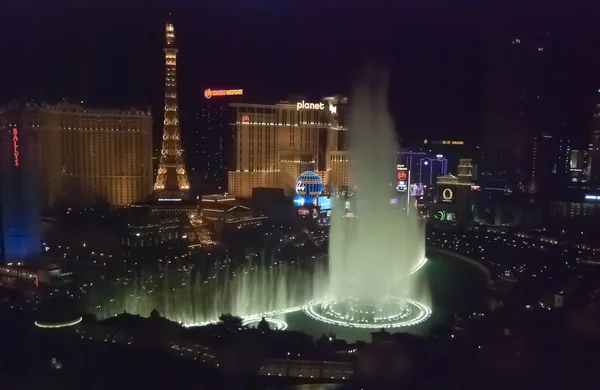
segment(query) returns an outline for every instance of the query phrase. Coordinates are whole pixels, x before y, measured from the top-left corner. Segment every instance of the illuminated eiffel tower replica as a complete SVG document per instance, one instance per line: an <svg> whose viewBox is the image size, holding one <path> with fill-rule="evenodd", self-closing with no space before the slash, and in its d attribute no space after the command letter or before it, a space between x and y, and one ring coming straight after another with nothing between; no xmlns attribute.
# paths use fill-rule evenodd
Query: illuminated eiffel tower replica
<svg viewBox="0 0 600 390"><path fill-rule="evenodd" d="M165 78L165 99L162 144L160 160L153 193L148 203L153 213L168 215L180 215L191 228L192 236L189 241L202 246L211 246L215 244L211 237L210 230L207 226L202 224L201 213L197 202L190 197L190 187L184 162L179 122L177 90L176 65L178 49L175 44L175 34L173 24L167 22L165 31L166 35L165 60L166 73Z"/></svg>

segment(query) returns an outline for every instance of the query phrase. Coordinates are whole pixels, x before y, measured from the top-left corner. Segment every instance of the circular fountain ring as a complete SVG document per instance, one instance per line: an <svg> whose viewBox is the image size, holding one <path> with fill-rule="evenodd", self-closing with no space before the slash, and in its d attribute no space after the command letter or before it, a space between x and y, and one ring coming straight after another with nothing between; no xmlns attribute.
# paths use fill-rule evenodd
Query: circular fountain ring
<svg viewBox="0 0 600 390"><path fill-rule="evenodd" d="M307 315L316 320L330 324L347 327L382 329L386 328L395 328L411 326L424 322L431 316L432 311L428 306L416 300L393 297L389 297L379 304L366 303L353 299L340 300L333 298L314 300L305 304L302 309Z"/></svg>
<svg viewBox="0 0 600 390"><path fill-rule="evenodd" d="M277 319L271 318L265 318L265 321L270 324L269 325L274 327L274 329L282 330L286 330L288 326L288 325L285 321ZM245 319L242 324L244 326L256 327L260 322L263 318L256 318L252 317L252 318Z"/></svg>

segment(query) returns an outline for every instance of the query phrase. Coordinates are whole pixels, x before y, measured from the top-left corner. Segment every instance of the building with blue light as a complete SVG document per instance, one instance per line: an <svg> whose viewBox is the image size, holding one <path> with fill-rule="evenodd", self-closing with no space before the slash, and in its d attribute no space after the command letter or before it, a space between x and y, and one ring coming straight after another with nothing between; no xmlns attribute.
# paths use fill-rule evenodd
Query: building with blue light
<svg viewBox="0 0 600 390"><path fill-rule="evenodd" d="M418 183L430 187L435 185L437 177L448 175L448 162L447 158L439 154L435 154L419 151L403 150L400 154L398 164L401 164L408 168L410 172L411 183Z"/></svg>
<svg viewBox="0 0 600 390"><path fill-rule="evenodd" d="M27 123L22 123L19 106L0 112L0 261L5 263L16 262L27 262L35 259L41 254L40 221L40 205L41 184L38 147L38 134L37 127Z"/></svg>

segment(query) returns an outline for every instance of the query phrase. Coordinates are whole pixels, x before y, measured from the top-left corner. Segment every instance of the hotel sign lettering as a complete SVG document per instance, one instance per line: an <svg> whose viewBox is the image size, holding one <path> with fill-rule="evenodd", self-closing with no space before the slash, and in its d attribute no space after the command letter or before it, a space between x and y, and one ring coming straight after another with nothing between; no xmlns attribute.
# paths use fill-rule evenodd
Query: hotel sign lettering
<svg viewBox="0 0 600 390"><path fill-rule="evenodd" d="M443 203L450 204L455 204L456 198L456 187L454 186L446 186L442 188L440 188L439 196L439 200Z"/></svg>
<svg viewBox="0 0 600 390"><path fill-rule="evenodd" d="M453 200L454 196L453 191L449 188L447 188L442 191L442 196L444 200L449 201Z"/></svg>
<svg viewBox="0 0 600 390"><path fill-rule="evenodd" d="M301 110L302 109L309 109L322 110L326 107L324 103L307 103L303 100L302 102L297 102L297 111Z"/></svg>
<svg viewBox="0 0 600 390"><path fill-rule="evenodd" d="M18 129L13 127L12 132L13 151L14 161L14 166L19 166L19 146Z"/></svg>
<svg viewBox="0 0 600 390"><path fill-rule="evenodd" d="M205 98L209 99L213 97L214 96L236 96L243 95L243 89L223 90L217 90L205 89L204 94Z"/></svg>
<svg viewBox="0 0 600 390"><path fill-rule="evenodd" d="M303 100L302 102L298 102L296 103L297 107L297 111L302 110L300 109L320 110L324 110L326 107L324 103L308 103ZM337 114L337 106L334 105L330 103L328 105L329 112L334 115Z"/></svg>

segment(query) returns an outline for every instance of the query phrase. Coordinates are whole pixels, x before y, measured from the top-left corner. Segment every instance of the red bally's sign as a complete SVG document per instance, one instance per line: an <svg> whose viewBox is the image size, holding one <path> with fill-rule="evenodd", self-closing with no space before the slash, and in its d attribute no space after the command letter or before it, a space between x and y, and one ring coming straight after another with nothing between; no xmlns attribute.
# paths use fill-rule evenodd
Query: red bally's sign
<svg viewBox="0 0 600 390"><path fill-rule="evenodd" d="M245 115L241 117L242 121L243 122L249 122L249 116L247 115Z"/></svg>
<svg viewBox="0 0 600 390"><path fill-rule="evenodd" d="M406 172L404 171L399 171L397 174L397 176L398 180L402 181L406 180L407 176Z"/></svg>
<svg viewBox="0 0 600 390"><path fill-rule="evenodd" d="M13 150L14 162L14 166L19 166L19 150L18 152L19 144L18 132L17 128L13 128L12 132Z"/></svg>

